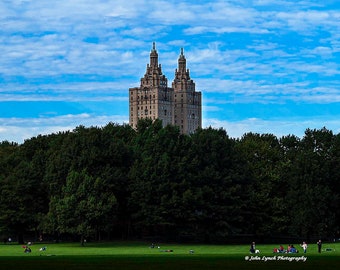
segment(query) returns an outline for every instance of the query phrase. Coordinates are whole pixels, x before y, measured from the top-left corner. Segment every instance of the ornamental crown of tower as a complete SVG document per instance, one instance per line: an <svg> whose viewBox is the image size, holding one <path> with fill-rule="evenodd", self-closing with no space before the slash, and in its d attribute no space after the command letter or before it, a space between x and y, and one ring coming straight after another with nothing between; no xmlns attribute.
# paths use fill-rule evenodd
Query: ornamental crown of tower
<svg viewBox="0 0 340 270"><path fill-rule="evenodd" d="M162 69L160 64L158 64L158 54L155 46L155 42L154 41L153 46L153 47L150 53L150 62L151 63L147 64L146 72L143 78L141 78L141 87L149 87L158 86L162 85L162 86L167 84L167 78L162 73Z"/></svg>

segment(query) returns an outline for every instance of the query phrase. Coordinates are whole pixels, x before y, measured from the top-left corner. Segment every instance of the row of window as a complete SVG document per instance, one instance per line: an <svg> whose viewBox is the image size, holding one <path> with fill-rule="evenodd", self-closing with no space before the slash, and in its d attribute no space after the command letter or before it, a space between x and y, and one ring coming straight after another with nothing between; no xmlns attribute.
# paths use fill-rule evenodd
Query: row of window
<svg viewBox="0 0 340 270"><path fill-rule="evenodd" d="M149 100L147 99L153 100L151 99L155 100L155 94L153 95L145 95L137 96L137 100L141 99L142 100ZM190 94L188 101L188 103L191 103L198 104L198 100L194 98L190 97L192 96ZM163 99L165 100L170 99L170 96L168 95L163 95L162 98ZM133 102L133 94L131 91L131 99ZM181 94L181 102L183 102L183 94ZM177 96L175 93L175 102L177 102Z"/></svg>
<svg viewBox="0 0 340 270"><path fill-rule="evenodd" d="M150 112L148 109L144 109L146 110L137 111L137 115L138 117L146 115L152 115L153 113L154 117L156 115L155 111L150 110ZM165 116L169 116L173 115L170 113L172 112L165 109L164 111L163 109L163 115ZM134 115L132 111L131 113L131 117L135 116Z"/></svg>
<svg viewBox="0 0 340 270"><path fill-rule="evenodd" d="M155 117L155 111L150 110L150 112L147 108L143 111L138 111L137 114L138 116L145 115L149 115L153 114ZM189 115L187 119L192 119L197 120L199 119L199 117L192 114L193 115ZM164 116L171 116L171 110L168 114L168 112L165 108L163 111ZM198 121L191 121L189 120L188 123L194 123L194 125L197 124ZM175 113L174 118L177 119L177 115ZM133 112L131 112L131 117L133 117ZM181 123L183 123L183 119L182 118ZM177 120L175 120L175 125L177 122ZM180 117L183 118L183 115Z"/></svg>

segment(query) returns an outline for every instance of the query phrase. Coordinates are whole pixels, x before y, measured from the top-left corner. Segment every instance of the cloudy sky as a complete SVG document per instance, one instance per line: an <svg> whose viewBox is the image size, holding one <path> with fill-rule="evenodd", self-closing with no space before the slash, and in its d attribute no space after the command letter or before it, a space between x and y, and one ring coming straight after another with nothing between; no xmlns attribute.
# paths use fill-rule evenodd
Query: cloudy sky
<svg viewBox="0 0 340 270"><path fill-rule="evenodd" d="M91 126L103 126L110 122L121 124L128 123L128 88L138 86L140 78L144 75L153 41L155 42L163 72L171 85L181 47L183 47L192 78L196 83L196 89L203 92L203 127L224 128L231 137L239 137L248 132L272 133L280 137L291 133L301 138L307 128L317 129L325 127L336 133L340 131L340 2L336 0L218 0L214 1L192 0L180 1L164 0L1 0L0 8L0 141L8 140L20 143L34 136L72 129L80 125Z"/></svg>

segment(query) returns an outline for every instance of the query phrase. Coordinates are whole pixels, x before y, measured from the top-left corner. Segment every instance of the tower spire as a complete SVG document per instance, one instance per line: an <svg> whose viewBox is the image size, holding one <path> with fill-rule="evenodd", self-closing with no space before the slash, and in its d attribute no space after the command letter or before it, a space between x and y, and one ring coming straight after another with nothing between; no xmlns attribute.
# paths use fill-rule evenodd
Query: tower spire
<svg viewBox="0 0 340 270"><path fill-rule="evenodd" d="M181 48L181 52L178 60L178 71L183 74L186 72L186 60L184 54L184 50L185 49Z"/></svg>
<svg viewBox="0 0 340 270"><path fill-rule="evenodd" d="M189 69L186 68L186 59L184 54L184 50L185 49L181 48L180 53L178 60L178 67L175 71L175 78L172 84L172 88L173 87L175 91L191 91L189 92L195 91L195 84L192 79L191 81Z"/></svg>
<svg viewBox="0 0 340 270"><path fill-rule="evenodd" d="M153 42L152 51L151 49L150 58L150 66L156 68L158 67L158 54L156 48L155 42Z"/></svg>

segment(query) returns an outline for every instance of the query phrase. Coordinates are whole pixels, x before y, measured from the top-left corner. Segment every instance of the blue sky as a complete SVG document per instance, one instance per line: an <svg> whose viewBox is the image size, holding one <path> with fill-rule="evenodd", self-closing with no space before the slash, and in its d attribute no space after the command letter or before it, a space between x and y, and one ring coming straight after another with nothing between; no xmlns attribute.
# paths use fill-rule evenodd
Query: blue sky
<svg viewBox="0 0 340 270"><path fill-rule="evenodd" d="M271 133L279 137L290 134L302 137L307 128L318 129L324 127L336 133L340 132L340 5L338 0L261 0L249 1L245 0L215 1L189 0L185 1L109 0L3 0L0 4L0 141L6 140L20 143L34 136L66 130L72 130L77 126L103 126L111 121L119 124L128 123L128 88L138 86L148 63L152 42L156 42L160 65L171 86L181 46L183 47L189 69L197 90L202 92L203 110L203 127L224 128L231 137L239 137L248 132Z"/></svg>

